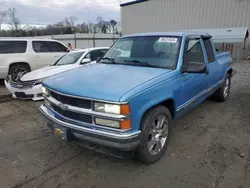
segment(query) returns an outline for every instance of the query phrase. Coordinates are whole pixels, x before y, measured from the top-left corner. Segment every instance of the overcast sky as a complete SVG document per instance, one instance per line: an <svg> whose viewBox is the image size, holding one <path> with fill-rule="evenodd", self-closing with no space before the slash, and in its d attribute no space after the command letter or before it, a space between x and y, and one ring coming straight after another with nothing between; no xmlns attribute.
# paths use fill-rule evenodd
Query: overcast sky
<svg viewBox="0 0 250 188"><path fill-rule="evenodd" d="M112 20L110 19L120 20L120 6L119 6L121 2L127 2L132 0L0 0L0 10L6 10L9 8L16 8L18 12L18 17L22 24L46 24L55 23L62 20L66 17L72 16L76 16L78 18L77 23L82 22L95 21L97 16L102 16L106 20Z"/></svg>

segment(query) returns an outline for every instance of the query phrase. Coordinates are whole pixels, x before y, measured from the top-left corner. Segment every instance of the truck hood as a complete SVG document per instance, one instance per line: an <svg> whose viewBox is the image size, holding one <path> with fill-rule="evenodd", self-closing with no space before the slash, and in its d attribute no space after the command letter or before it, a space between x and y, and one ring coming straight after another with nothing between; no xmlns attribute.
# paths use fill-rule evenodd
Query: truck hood
<svg viewBox="0 0 250 188"><path fill-rule="evenodd" d="M140 85L141 85L157 77L170 71L170 70L158 68L144 67L124 65L119 65L95 63L96 64L90 64L83 67L59 74L48 78L43 81L43 85L51 89L65 94L108 101L120 101L120 99L124 94Z"/></svg>
<svg viewBox="0 0 250 188"><path fill-rule="evenodd" d="M26 74L22 76L21 81L26 81L42 79L47 77L52 76L59 73L76 68L80 66L81 65L76 64L73 64L69 65L53 66L49 66L38 69Z"/></svg>

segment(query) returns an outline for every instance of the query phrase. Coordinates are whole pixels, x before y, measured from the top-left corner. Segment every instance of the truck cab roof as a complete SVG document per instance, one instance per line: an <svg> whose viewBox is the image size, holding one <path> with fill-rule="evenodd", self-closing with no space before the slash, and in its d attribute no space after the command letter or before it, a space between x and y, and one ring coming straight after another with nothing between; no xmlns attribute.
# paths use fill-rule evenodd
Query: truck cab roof
<svg viewBox="0 0 250 188"><path fill-rule="evenodd" d="M176 37L180 36L178 37L193 35L198 35L202 37L208 38L212 38L210 37L212 36L207 33L200 32L186 31L180 31L176 32L154 32L144 33L140 33L128 35L123 36L122 38L131 37L138 37L155 36L174 36Z"/></svg>

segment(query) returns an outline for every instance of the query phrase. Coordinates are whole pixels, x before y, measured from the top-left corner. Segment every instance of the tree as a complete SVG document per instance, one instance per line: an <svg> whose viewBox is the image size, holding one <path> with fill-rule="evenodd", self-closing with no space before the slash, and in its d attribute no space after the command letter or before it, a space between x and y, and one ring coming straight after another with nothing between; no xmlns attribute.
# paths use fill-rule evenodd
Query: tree
<svg viewBox="0 0 250 188"><path fill-rule="evenodd" d="M60 30L60 34L63 34L64 26L64 22L62 21L58 22L56 25Z"/></svg>
<svg viewBox="0 0 250 188"><path fill-rule="evenodd" d="M99 15L96 19L96 28L100 31L98 32L102 32L103 25L103 21L104 22L102 17L100 16Z"/></svg>
<svg viewBox="0 0 250 188"><path fill-rule="evenodd" d="M64 21L66 25L66 27L70 27L72 30L72 32L75 26L75 21L78 19L74 16L70 16L69 18L66 17Z"/></svg>
<svg viewBox="0 0 250 188"><path fill-rule="evenodd" d="M78 19L74 16L70 16L69 19L69 20L71 27L75 27L75 21Z"/></svg>
<svg viewBox="0 0 250 188"><path fill-rule="evenodd" d="M28 24L22 28L24 29L22 30L26 31L27 35L29 36L33 36L33 30L32 26L31 26Z"/></svg>
<svg viewBox="0 0 250 188"><path fill-rule="evenodd" d="M6 16L6 12L5 11L1 11L3 12L0 12L0 30L1 32L1 27L3 22L4 22Z"/></svg>
<svg viewBox="0 0 250 188"><path fill-rule="evenodd" d="M117 22L114 20L112 20L109 22L112 27L112 33L114 34L116 32L116 28Z"/></svg>
<svg viewBox="0 0 250 188"><path fill-rule="evenodd" d="M115 21L115 20L108 21L104 20L101 16L96 17L96 22L83 22L80 24L76 24L77 17L73 16L67 17L65 19L54 24L47 25L46 27L37 27L27 24L26 26L22 27L20 26L20 22L17 16L17 11L15 8L11 8L7 11L3 12L0 11L0 29L1 29L1 23L3 23L5 17L6 19L6 23L11 26L9 30L4 30L4 29L0 30L0 36L0 37L23 36L42 36L47 35L70 34L74 34L75 38L75 46L76 44L76 32L83 33L93 33L95 37L96 32L97 33L109 33L118 34L120 33L120 23Z"/></svg>
<svg viewBox="0 0 250 188"><path fill-rule="evenodd" d="M18 34L18 30L20 23L20 21L17 17L17 10L14 8L9 8L8 12L9 22L8 22L11 27L12 31L13 29L16 37Z"/></svg>
<svg viewBox="0 0 250 188"><path fill-rule="evenodd" d="M115 20L112 20L109 22L112 28L113 38L113 42L114 40L114 35L116 31L116 27L117 23Z"/></svg>

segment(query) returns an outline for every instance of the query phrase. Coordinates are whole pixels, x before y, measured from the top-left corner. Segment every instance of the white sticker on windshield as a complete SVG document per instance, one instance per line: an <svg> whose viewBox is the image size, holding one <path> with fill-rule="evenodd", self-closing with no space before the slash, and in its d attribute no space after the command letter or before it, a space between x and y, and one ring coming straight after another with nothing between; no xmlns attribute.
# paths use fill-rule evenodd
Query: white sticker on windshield
<svg viewBox="0 0 250 188"><path fill-rule="evenodd" d="M159 37L159 42L163 42L172 43L176 43L178 39L177 38L165 37L161 37L160 39Z"/></svg>

